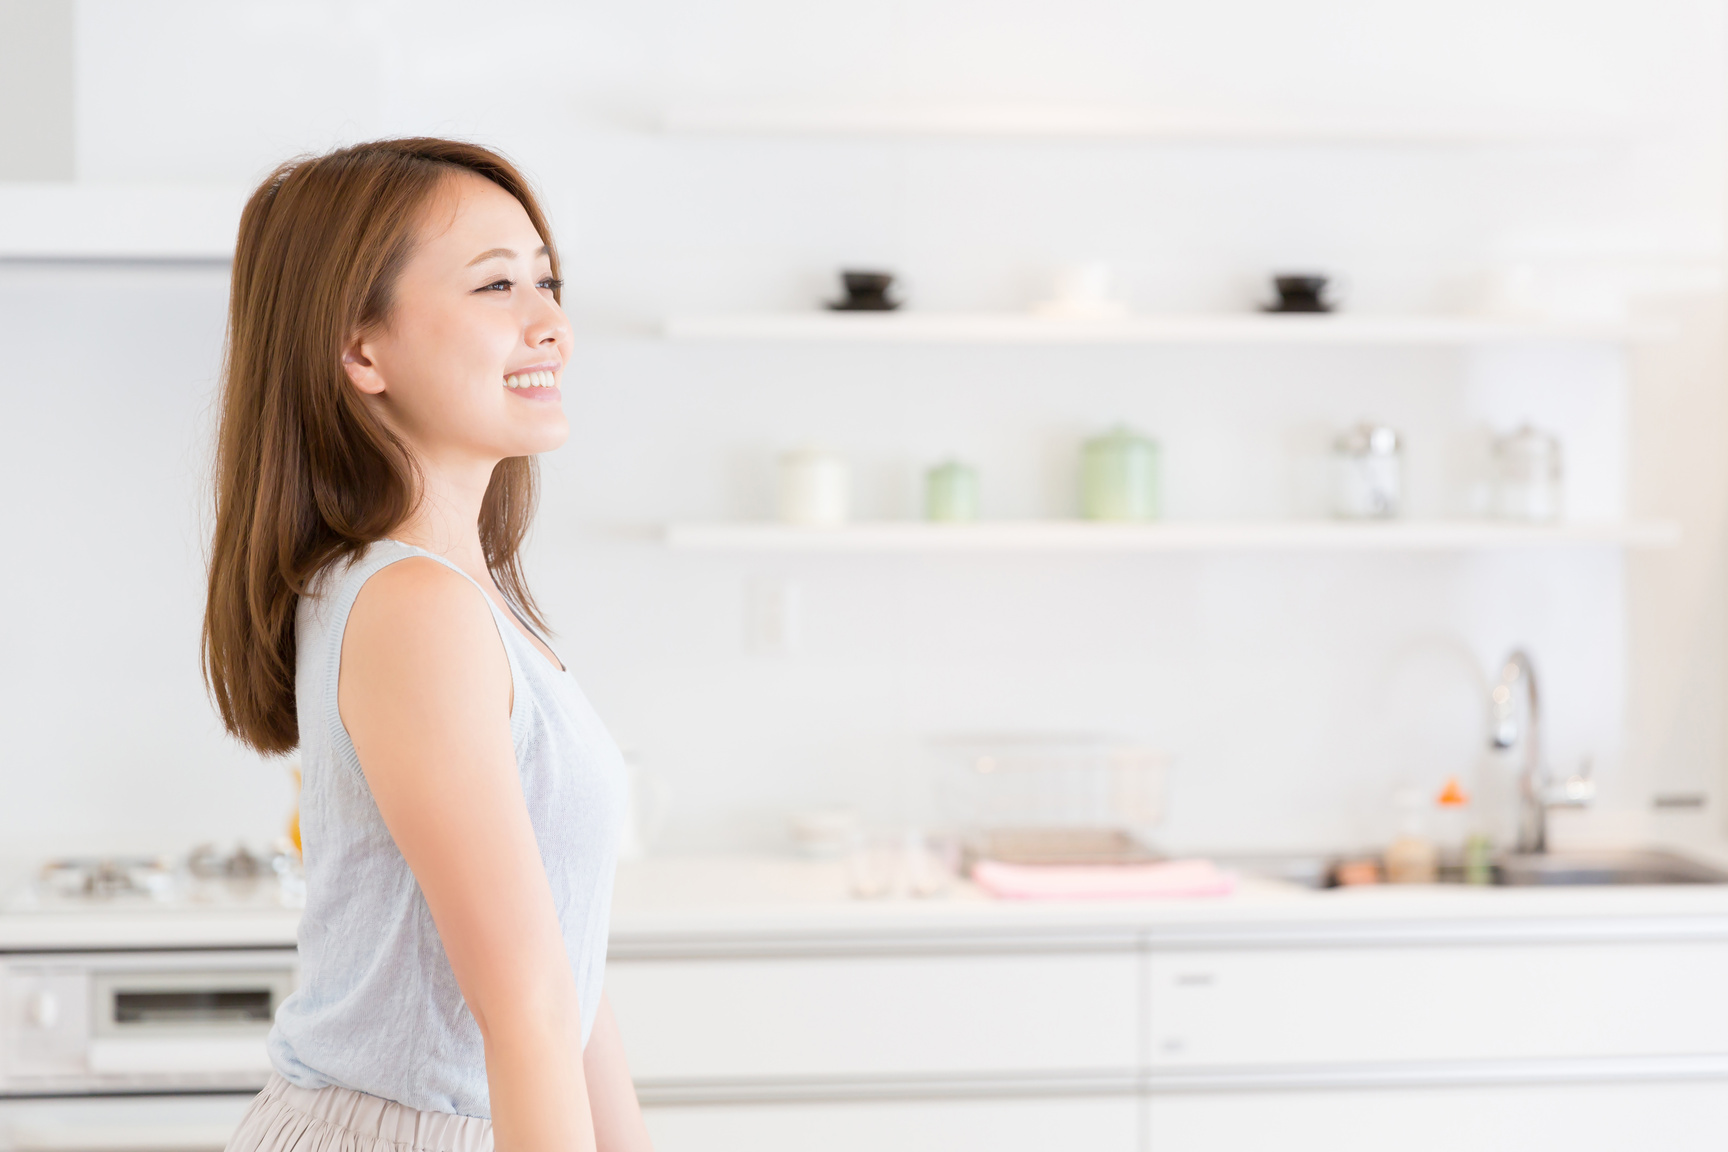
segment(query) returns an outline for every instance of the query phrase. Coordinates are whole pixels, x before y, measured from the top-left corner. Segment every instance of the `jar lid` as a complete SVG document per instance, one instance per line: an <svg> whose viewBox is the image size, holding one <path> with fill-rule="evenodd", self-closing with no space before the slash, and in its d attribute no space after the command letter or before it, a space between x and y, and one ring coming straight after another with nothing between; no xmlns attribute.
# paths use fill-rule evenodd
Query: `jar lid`
<svg viewBox="0 0 1728 1152"><path fill-rule="evenodd" d="M1402 446L1402 440L1398 432L1390 426L1364 421L1340 433L1334 443L1334 450L1339 453L1355 456L1388 456L1400 453Z"/></svg>
<svg viewBox="0 0 1728 1152"><path fill-rule="evenodd" d="M1499 455L1532 458L1558 456L1560 452L1560 441L1555 437L1526 422L1513 431L1494 440L1494 450Z"/></svg>
<svg viewBox="0 0 1728 1152"><path fill-rule="evenodd" d="M1105 432L1086 441L1084 447L1089 448L1149 447L1156 448L1156 442L1132 429L1128 425L1118 423Z"/></svg>

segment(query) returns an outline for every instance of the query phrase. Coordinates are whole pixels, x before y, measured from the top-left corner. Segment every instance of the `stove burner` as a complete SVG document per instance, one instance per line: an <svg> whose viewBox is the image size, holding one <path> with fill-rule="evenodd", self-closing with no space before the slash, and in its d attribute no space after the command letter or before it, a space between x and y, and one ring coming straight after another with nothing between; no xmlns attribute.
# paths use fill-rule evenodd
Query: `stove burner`
<svg viewBox="0 0 1728 1152"><path fill-rule="evenodd" d="M304 881L298 856L285 850L273 856L260 856L241 845L226 853L213 844L202 844L180 861L165 857L83 857L52 860L42 866L34 882L9 903L29 907L118 904L178 907L209 906L298 906L304 898Z"/></svg>
<svg viewBox="0 0 1728 1152"><path fill-rule="evenodd" d="M169 899L173 886L173 869L168 861L159 858L137 857L74 858L51 861L41 869L40 882L44 888L59 897L103 900L120 899Z"/></svg>
<svg viewBox="0 0 1728 1152"><path fill-rule="evenodd" d="M193 850L187 860L187 868L193 876L202 879L226 879L236 881L255 880L267 870L267 862L250 852L243 844L236 847L233 853L223 856L215 844L204 844Z"/></svg>
<svg viewBox="0 0 1728 1152"><path fill-rule="evenodd" d="M111 896L123 893L139 892L143 890L130 873L113 862L104 860L99 862L84 875L84 890L91 895Z"/></svg>

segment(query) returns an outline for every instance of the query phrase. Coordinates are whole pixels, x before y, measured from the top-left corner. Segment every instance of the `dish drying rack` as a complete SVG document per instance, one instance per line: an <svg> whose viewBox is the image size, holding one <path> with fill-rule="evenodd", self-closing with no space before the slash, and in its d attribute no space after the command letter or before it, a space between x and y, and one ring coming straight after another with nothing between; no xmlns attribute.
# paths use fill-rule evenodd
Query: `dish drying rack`
<svg viewBox="0 0 1728 1152"><path fill-rule="evenodd" d="M930 742L938 764L937 797L948 821L960 834L966 869L981 858L1020 864L1063 865L1139 863L1162 859L1147 838L1162 816L1168 755L1134 742L1108 736L987 734L943 737Z"/></svg>

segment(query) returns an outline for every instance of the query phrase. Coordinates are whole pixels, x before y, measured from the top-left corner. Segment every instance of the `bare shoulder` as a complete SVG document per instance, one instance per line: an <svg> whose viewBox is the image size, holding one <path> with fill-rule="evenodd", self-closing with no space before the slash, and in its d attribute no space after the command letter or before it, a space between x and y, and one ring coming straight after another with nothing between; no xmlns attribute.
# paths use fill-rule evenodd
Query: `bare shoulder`
<svg viewBox="0 0 1728 1152"><path fill-rule="evenodd" d="M497 684L501 672L503 688L508 691L508 665L491 611L483 594L466 577L428 557L410 557L385 566L364 583L349 614L342 647L343 666L388 676L392 680L429 686L436 683L473 686L476 673Z"/></svg>
<svg viewBox="0 0 1728 1152"><path fill-rule="evenodd" d="M463 575L428 557L412 556L385 566L364 582L350 613L349 632L354 633L358 624L367 632L377 625L391 630L460 634L483 624L488 630L494 626L483 595Z"/></svg>
<svg viewBox="0 0 1728 1152"><path fill-rule="evenodd" d="M396 561L372 574L362 587L349 614L342 641L336 707L379 811L423 886L429 889L429 852L444 857L455 851L450 839L463 814L487 803L522 804L510 723L514 695L509 660L484 594L462 575L430 558L416 557Z"/></svg>

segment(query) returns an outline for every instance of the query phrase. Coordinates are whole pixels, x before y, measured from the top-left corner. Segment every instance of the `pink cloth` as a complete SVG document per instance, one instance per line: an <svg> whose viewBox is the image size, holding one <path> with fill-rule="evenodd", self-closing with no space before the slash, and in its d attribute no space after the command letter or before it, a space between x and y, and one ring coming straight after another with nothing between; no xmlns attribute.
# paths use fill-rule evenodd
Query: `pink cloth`
<svg viewBox="0 0 1728 1152"><path fill-rule="evenodd" d="M1206 859L1187 859L1135 865L1017 865L985 860L975 863L971 873L973 881L994 897L1014 899L1117 899L1224 896L1233 893L1236 878Z"/></svg>

